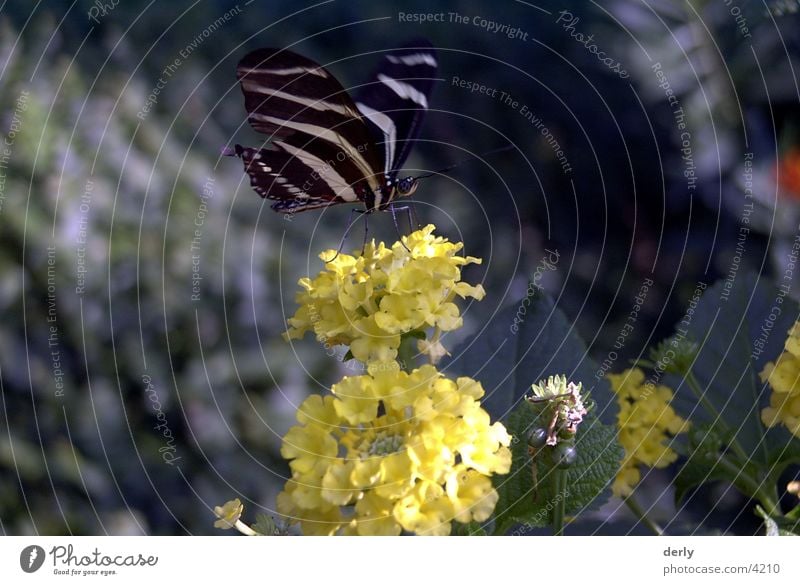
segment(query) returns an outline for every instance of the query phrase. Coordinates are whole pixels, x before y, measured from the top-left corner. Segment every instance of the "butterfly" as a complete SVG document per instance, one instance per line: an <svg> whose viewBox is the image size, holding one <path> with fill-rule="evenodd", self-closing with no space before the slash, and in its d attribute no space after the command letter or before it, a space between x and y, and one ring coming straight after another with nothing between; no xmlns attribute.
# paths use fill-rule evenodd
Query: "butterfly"
<svg viewBox="0 0 800 585"><path fill-rule="evenodd" d="M269 137L269 143L260 149L237 145L223 154L241 158L253 188L260 196L274 201L271 207L278 212L293 213L345 203L364 203L366 213L388 209L397 198L412 195L417 187L417 177L398 178L399 169L406 159L419 132L437 70L436 54L429 41L419 40L386 53L370 80L351 97L338 81L327 69L310 59L285 49L262 48L248 54L238 63L237 76L243 93L250 126Z"/></svg>

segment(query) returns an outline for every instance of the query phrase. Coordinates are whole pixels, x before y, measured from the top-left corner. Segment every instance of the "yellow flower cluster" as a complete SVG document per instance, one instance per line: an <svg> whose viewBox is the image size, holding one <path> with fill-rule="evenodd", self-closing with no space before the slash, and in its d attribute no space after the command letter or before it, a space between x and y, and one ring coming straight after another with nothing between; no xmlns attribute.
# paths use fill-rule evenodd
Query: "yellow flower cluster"
<svg viewBox="0 0 800 585"><path fill-rule="evenodd" d="M464 246L433 235L434 225L429 225L397 241L391 248L374 242L368 243L362 253L340 254L330 250L320 255L323 260L330 259L324 269L315 279L303 278L298 282L304 290L297 294L299 309L289 322L286 338L299 340L307 331L313 331L320 342L330 345L347 344L353 356L363 362L396 360L402 334L434 327L439 331L451 331L463 323L454 297L482 299L485 293L481 285L472 286L461 281L461 266L472 263L480 263L479 259L456 255ZM436 333L432 341L419 348L433 356L444 353Z"/></svg>
<svg viewBox="0 0 800 585"><path fill-rule="evenodd" d="M669 404L673 397L673 393L667 386L645 383L645 374L640 368L631 368L619 374L608 374L607 376L616 394L620 410L618 416L619 440L625 451L625 457L612 487L615 496L629 496L641 478L639 465L658 468L663 468L676 460L677 454L666 444L669 438L685 431L689 423L676 414Z"/></svg>
<svg viewBox="0 0 800 585"><path fill-rule="evenodd" d="M781 423L786 426L793 435L800 437L800 320L790 330L785 345L785 350L776 361L767 363L760 376L762 382L768 382L772 389L772 393L770 397L770 406L762 410L761 414L762 422L770 428Z"/></svg>
<svg viewBox="0 0 800 585"><path fill-rule="evenodd" d="M397 535L404 531L418 534L449 535L452 520L463 523L488 520L498 499L489 476L508 473L511 463L510 438L501 422L492 423L478 401L485 393L479 382L465 377L453 381L440 374L433 365L426 365L406 374L396 362L372 363L366 375L346 377L331 388L333 396L310 395L300 407L296 418L300 424L291 428L284 438L281 452L290 462L292 476L277 499L278 511L292 522L299 522L304 534Z"/></svg>

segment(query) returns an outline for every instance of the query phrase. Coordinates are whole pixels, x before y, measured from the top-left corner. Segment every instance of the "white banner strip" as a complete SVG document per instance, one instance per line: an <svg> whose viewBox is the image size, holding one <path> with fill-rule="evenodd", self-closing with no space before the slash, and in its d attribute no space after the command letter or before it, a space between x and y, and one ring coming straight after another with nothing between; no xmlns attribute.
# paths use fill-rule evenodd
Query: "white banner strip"
<svg viewBox="0 0 800 585"><path fill-rule="evenodd" d="M62 582L125 584L188 582L195 577L202 583L231 583L241 578L246 583L374 583L381 585L420 583L448 583L489 585L493 583L599 583L647 583L654 581L677 583L800 583L798 539L774 537L465 537L335 538L309 537L30 537L0 538L0 583L16 584Z"/></svg>

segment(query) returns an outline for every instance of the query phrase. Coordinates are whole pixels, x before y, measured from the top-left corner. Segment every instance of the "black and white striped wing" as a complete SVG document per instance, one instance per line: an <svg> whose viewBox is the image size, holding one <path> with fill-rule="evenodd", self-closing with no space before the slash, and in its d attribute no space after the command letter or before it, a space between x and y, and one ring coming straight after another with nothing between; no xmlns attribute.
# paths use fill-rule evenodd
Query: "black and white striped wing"
<svg viewBox="0 0 800 585"><path fill-rule="evenodd" d="M378 190L382 184L385 165L382 149L375 145L371 131L355 104L339 82L323 67L311 60L290 51L278 49L259 49L248 54L238 63L237 74L244 96L249 122L254 129L269 136L271 141L267 147L259 149L237 146L229 154L241 157L254 190L263 197L274 200L273 209L280 211L302 211L335 204L364 200L368 192Z"/></svg>
<svg viewBox="0 0 800 585"><path fill-rule="evenodd" d="M343 175L352 177L359 172L351 168L350 172L342 171L343 161L338 169L326 164L317 156L300 147L292 146L293 137L289 137L282 141L275 141L270 146L260 149L236 145L232 153L242 159L252 187L261 197L276 201L270 206L277 212L299 212L344 203L352 203L360 201L363 197Z"/></svg>
<svg viewBox="0 0 800 585"><path fill-rule="evenodd" d="M428 101L437 71L436 53L429 41L422 39L387 53L368 84L362 87L356 97L356 104L361 113L371 124L375 140L384 147L385 173L392 181L407 157L419 132L422 119L428 107Z"/></svg>

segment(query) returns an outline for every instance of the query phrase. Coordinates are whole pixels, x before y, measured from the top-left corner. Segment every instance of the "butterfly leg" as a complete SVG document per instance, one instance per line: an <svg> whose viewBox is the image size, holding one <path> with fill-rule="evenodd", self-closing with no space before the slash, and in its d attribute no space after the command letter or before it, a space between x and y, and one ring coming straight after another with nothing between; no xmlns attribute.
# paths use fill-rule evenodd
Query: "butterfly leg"
<svg viewBox="0 0 800 585"><path fill-rule="evenodd" d="M363 256L366 248L368 232L368 225L369 211L364 211L358 210L364 214L364 235L362 249L362 256Z"/></svg>
<svg viewBox="0 0 800 585"><path fill-rule="evenodd" d="M417 216L414 205L412 203L408 203L408 204L401 207L394 208L395 211L402 211L406 212L406 216L408 221L409 233L421 228L422 226L419 224Z"/></svg>
<svg viewBox="0 0 800 585"><path fill-rule="evenodd" d="M343 235L339 245L336 253L333 258L325 262L326 264L334 261L338 257L342 250L345 243L347 237L351 229L354 224L353 217L355 213L364 213L364 211L360 209L356 208L352 208L348 217L348 221L346 229ZM365 219L365 231L364 248L366 244L366 217ZM363 255L363 249L362 252Z"/></svg>
<svg viewBox="0 0 800 585"><path fill-rule="evenodd" d="M413 224L412 231L415 229L420 229L423 227L420 223L416 211L416 207L412 202L407 205L409 212L409 220L410 226L413 218Z"/></svg>
<svg viewBox="0 0 800 585"><path fill-rule="evenodd" d="M399 211L404 211L408 212L408 205L400 208L396 208L393 203L389 205L389 210L391 213L394 225L399 239L406 251L411 252L402 240L402 235L400 231L397 219L396 212ZM409 226L410 224L410 214L409 216Z"/></svg>

